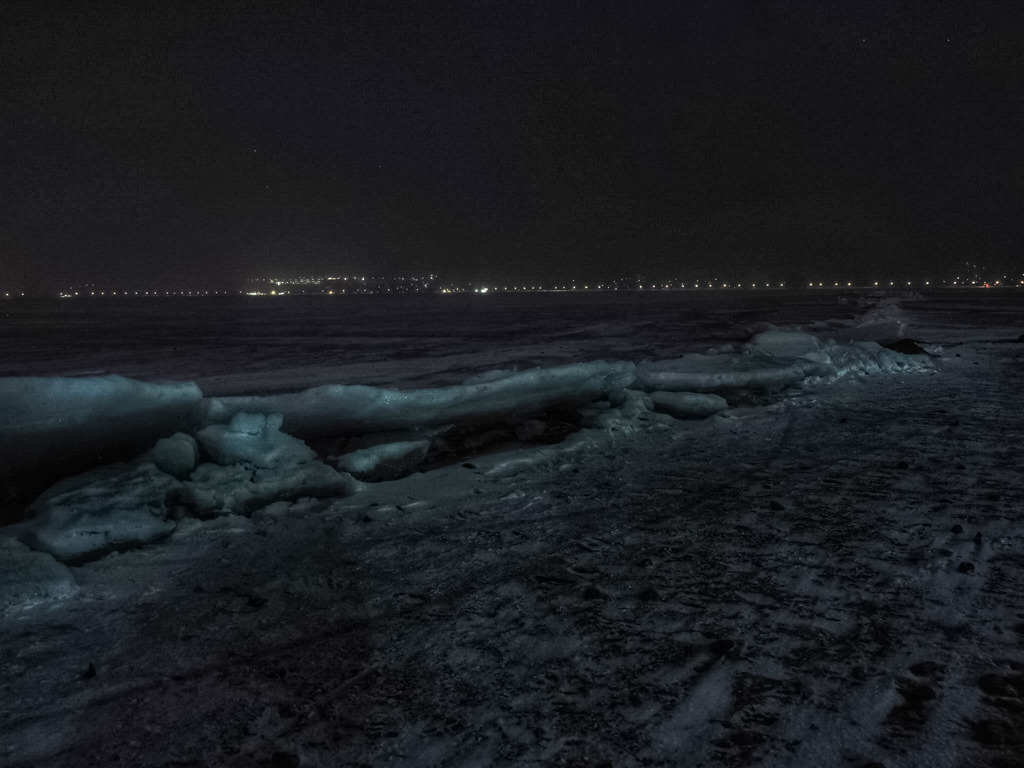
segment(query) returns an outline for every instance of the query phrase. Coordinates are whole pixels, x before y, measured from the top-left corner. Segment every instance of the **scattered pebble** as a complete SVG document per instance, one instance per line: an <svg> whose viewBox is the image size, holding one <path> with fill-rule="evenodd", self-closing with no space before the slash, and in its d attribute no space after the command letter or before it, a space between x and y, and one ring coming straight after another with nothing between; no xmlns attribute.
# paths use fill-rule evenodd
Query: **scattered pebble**
<svg viewBox="0 0 1024 768"><path fill-rule="evenodd" d="M901 687L901 694L907 702L922 702L931 700L937 697L934 689L928 685L917 683L909 683Z"/></svg>
<svg viewBox="0 0 1024 768"><path fill-rule="evenodd" d="M979 688L985 693L992 696L1014 698L1019 696L1018 688L1007 678L1001 675L991 673L980 676L979 684ZM1024 689L1024 680L1022 680L1021 688Z"/></svg>
<svg viewBox="0 0 1024 768"><path fill-rule="evenodd" d="M731 652L736 647L736 643L734 641L727 638L723 638L714 641L710 644L709 649L715 657L723 657Z"/></svg>
<svg viewBox="0 0 1024 768"><path fill-rule="evenodd" d="M275 751L271 758L270 763L273 768L298 768L301 763L300 758L294 754L282 751Z"/></svg>
<svg viewBox="0 0 1024 768"><path fill-rule="evenodd" d="M931 661L925 661L914 664L910 668L911 673L920 677L932 677L944 671L945 667L937 662Z"/></svg>
<svg viewBox="0 0 1024 768"><path fill-rule="evenodd" d="M1008 725L1000 721L991 720L987 720L972 724L972 728L974 740L980 743L990 745L1000 745L1006 743L1011 735L1010 729Z"/></svg>

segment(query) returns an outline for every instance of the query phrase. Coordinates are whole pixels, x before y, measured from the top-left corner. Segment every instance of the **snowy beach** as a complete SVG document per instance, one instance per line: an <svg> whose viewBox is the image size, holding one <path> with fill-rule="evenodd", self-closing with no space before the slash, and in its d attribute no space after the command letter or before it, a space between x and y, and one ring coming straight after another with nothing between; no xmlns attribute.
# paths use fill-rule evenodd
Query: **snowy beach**
<svg viewBox="0 0 1024 768"><path fill-rule="evenodd" d="M6 653L0 678L0 762L11 766L666 765L1013 766L1024 760L1024 473L1020 464L1024 300L1014 293L977 291L841 304L832 293L621 295L427 298L371 304L318 299L10 306L1 383L0 449L9 465L36 451L6 483L0 627ZM138 505L160 497L145 537L76 549L84 531L69 519L122 509L128 521L109 530L138 532ZM32 502L57 473L53 457L68 455L87 478ZM32 400L53 383L71 417L46 422L59 399Z"/></svg>

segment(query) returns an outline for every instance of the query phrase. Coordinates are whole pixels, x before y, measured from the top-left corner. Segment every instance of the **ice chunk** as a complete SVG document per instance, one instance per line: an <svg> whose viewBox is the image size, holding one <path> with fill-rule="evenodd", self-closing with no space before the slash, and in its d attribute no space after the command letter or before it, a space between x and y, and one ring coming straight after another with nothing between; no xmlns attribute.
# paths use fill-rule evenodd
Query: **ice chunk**
<svg viewBox="0 0 1024 768"><path fill-rule="evenodd" d="M890 303L883 303L857 319L852 326L839 327L828 331L823 337L840 343L859 342L864 341L882 343L891 342L904 337L906 330L906 318L900 307Z"/></svg>
<svg viewBox="0 0 1024 768"><path fill-rule="evenodd" d="M888 373L928 370L934 368L929 357L919 355L911 356L885 349L875 342L856 342L849 344L840 345L830 341L824 348L828 354L836 371L837 376L870 374L883 372Z"/></svg>
<svg viewBox="0 0 1024 768"><path fill-rule="evenodd" d="M627 389L613 402L598 403L580 409L582 417L582 425L588 428L599 429L614 433L631 433L651 418L652 404L649 394L633 389Z"/></svg>
<svg viewBox="0 0 1024 768"><path fill-rule="evenodd" d="M347 474L341 473L318 461L258 469L238 464L223 466L208 463L200 465L185 484L188 502L202 518L230 514L246 514L276 501L293 500L304 497L341 497L350 495L360 488L360 484Z"/></svg>
<svg viewBox="0 0 1024 768"><path fill-rule="evenodd" d="M167 519L169 498L183 487L180 482L160 471L151 462L136 465L114 464L62 480L39 497L28 509L29 520L24 524L25 542L34 549L48 552L63 562L81 561L114 550L152 542L173 530L175 523Z"/></svg>
<svg viewBox="0 0 1024 768"><path fill-rule="evenodd" d="M162 438L157 441L156 445L142 456L140 460L152 462L159 470L180 480L185 480L198 464L198 446L195 439L190 435L178 432L167 438Z"/></svg>
<svg viewBox="0 0 1024 768"><path fill-rule="evenodd" d="M657 391L649 394L654 409L681 419L701 419L726 409L728 405L725 399L717 395L687 392L667 392Z"/></svg>
<svg viewBox="0 0 1024 768"><path fill-rule="evenodd" d="M32 551L18 540L5 536L0 536L0 612L15 607L25 607L42 602L69 597L77 591L77 587L69 569L55 560L50 554Z"/></svg>
<svg viewBox="0 0 1024 768"><path fill-rule="evenodd" d="M818 351L822 345L813 335L800 331L770 330L756 334L749 342L762 351L779 358L794 358Z"/></svg>
<svg viewBox="0 0 1024 768"><path fill-rule="evenodd" d="M334 462L335 466L348 472L362 480L374 481L399 477L423 462L427 455L431 444L429 440L417 440L385 443L364 448L339 457Z"/></svg>
<svg viewBox="0 0 1024 768"><path fill-rule="evenodd" d="M252 435L260 435L280 430L282 425L282 415L278 413L272 414L264 414L236 413L229 424L231 432L239 434Z"/></svg>
<svg viewBox="0 0 1024 768"><path fill-rule="evenodd" d="M203 395L195 383L148 383L112 375L101 377L63 378L26 377L0 378L0 470L34 466L46 461L65 464L86 461L114 446L143 450L159 438L188 429Z"/></svg>
<svg viewBox="0 0 1024 768"><path fill-rule="evenodd" d="M833 367L813 360L800 358L785 360L762 354L739 355L708 355L693 354L679 359L653 363L644 363L637 366L635 387L646 391L685 392L724 392L747 389L775 391L799 383L808 376L827 376L835 373Z"/></svg>
<svg viewBox="0 0 1024 768"><path fill-rule="evenodd" d="M211 398L204 402L203 417L206 423L227 423L238 413L283 413L283 430L290 434L305 438L359 432L371 432L464 422L538 413L552 407L581 405L606 397L628 385L634 376L634 365L628 362L591 362L518 372L504 372L497 378L486 376L477 379L475 383L442 388L403 391L356 385L327 385L292 394L258 397Z"/></svg>
<svg viewBox="0 0 1024 768"><path fill-rule="evenodd" d="M526 442L537 439L543 435L548 431L548 427L547 423L539 419L527 419L515 427L515 434L517 439Z"/></svg>
<svg viewBox="0 0 1024 768"><path fill-rule="evenodd" d="M280 413L270 414L240 412L235 414L228 425L211 425L200 430L196 435L204 448L217 463L224 465L247 463L257 467L268 469L306 463L316 458L316 453L300 440L280 431L282 417Z"/></svg>

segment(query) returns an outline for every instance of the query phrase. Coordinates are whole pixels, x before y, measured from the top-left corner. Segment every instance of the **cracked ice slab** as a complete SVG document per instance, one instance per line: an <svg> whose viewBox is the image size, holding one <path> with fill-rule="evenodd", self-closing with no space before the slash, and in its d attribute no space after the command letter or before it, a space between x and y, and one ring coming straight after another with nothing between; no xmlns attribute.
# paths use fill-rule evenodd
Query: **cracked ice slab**
<svg viewBox="0 0 1024 768"><path fill-rule="evenodd" d="M495 372L466 384L448 387L404 391L357 385L326 385L291 394L264 396L212 398L203 401L202 418L207 423L226 423L237 413L282 413L284 432L304 438L350 433L403 429L533 413L552 407L580 405L620 392L634 378L634 364L627 362L591 362L517 372Z"/></svg>
<svg viewBox="0 0 1024 768"><path fill-rule="evenodd" d="M90 456L113 444L131 444L141 449L150 445L157 439L187 429L202 398L200 388L193 382L142 382L115 375L83 378L41 377L0 377L0 471L34 465L44 459L74 460Z"/></svg>

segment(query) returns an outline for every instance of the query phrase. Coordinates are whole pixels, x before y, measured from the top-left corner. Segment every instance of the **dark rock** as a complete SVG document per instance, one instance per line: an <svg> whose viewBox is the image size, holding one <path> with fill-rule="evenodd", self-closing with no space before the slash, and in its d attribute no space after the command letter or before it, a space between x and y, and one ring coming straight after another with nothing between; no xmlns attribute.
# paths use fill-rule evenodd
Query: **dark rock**
<svg viewBox="0 0 1024 768"><path fill-rule="evenodd" d="M770 509L774 511L782 511L786 509L785 505L778 501L773 499L769 504Z"/></svg>
<svg viewBox="0 0 1024 768"><path fill-rule="evenodd" d="M965 562L960 563L958 567L958 571L963 574L969 574L974 572L975 568L974 564L970 562Z"/></svg>
<svg viewBox="0 0 1024 768"><path fill-rule="evenodd" d="M94 664L90 662L86 671L82 675L82 679L91 679L97 676L97 672L96 668Z"/></svg>
<svg viewBox="0 0 1024 768"><path fill-rule="evenodd" d="M478 467L470 462L465 462L461 465L465 468L470 469L475 469Z"/></svg>
<svg viewBox="0 0 1024 768"><path fill-rule="evenodd" d="M262 596L253 594L248 596L247 605L255 609L258 609L264 606L268 601L268 599Z"/></svg>
<svg viewBox="0 0 1024 768"><path fill-rule="evenodd" d="M593 586L588 586L583 593L583 598L590 600L603 599L607 596L600 590Z"/></svg>
<svg viewBox="0 0 1024 768"><path fill-rule="evenodd" d="M982 543L982 536L980 532L977 532L974 538L974 544L980 546Z"/></svg>
<svg viewBox="0 0 1024 768"><path fill-rule="evenodd" d="M661 596L655 589L648 587L641 591L639 595L640 600L647 602L661 601Z"/></svg>
<svg viewBox="0 0 1024 768"><path fill-rule="evenodd" d="M952 533L955 534L960 534L963 532L963 528L960 524L956 524L952 526Z"/></svg>
<svg viewBox="0 0 1024 768"><path fill-rule="evenodd" d="M902 470L906 470L910 468L910 466L908 462L904 461L900 461L897 465L897 468Z"/></svg>

